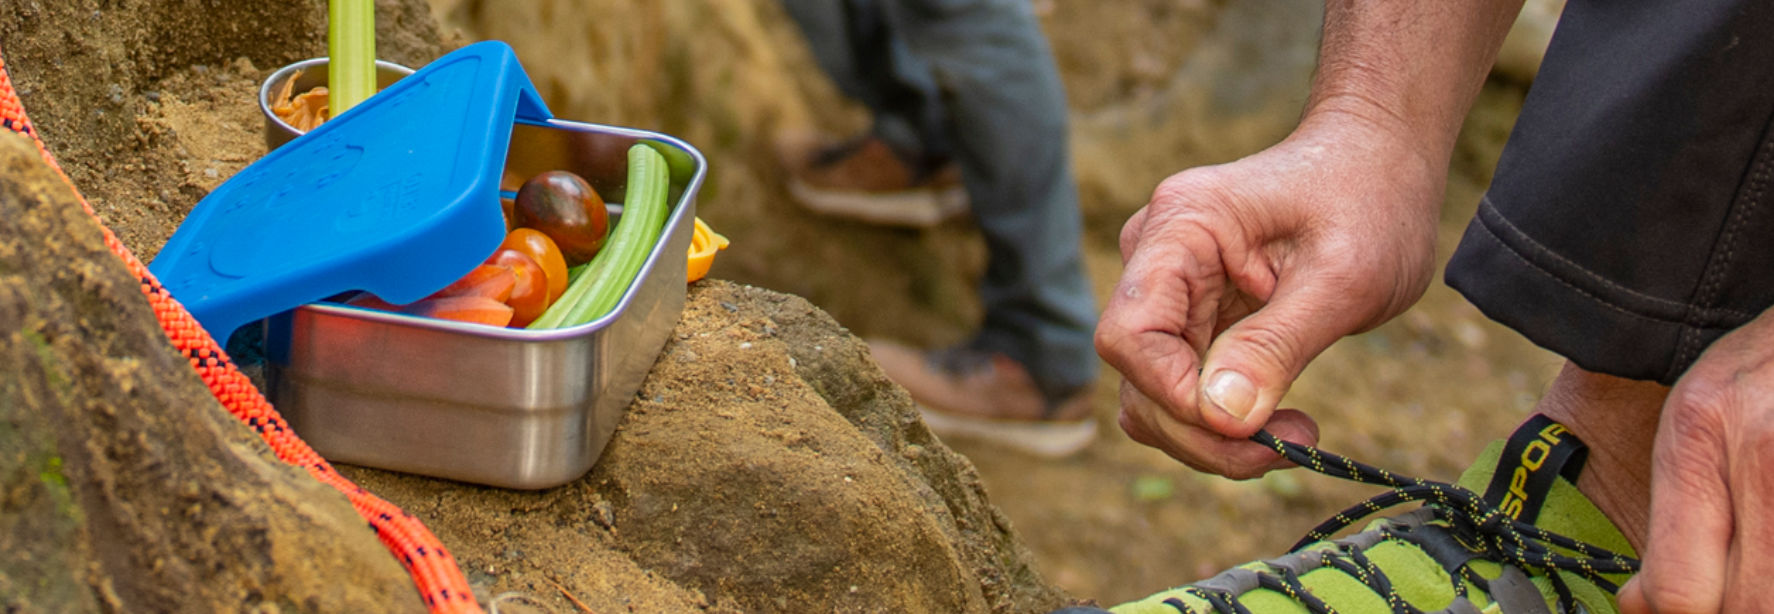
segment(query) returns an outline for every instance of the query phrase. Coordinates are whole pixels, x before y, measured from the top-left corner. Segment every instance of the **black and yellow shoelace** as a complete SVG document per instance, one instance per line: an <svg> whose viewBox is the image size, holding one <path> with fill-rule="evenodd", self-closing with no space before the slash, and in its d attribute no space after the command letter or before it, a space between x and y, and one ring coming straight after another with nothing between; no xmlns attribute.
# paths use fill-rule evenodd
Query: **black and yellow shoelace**
<svg viewBox="0 0 1774 614"><path fill-rule="evenodd" d="M1436 519L1447 524L1456 540L1476 558L1525 569L1558 570L1576 574L1612 594L1619 588L1604 575L1637 573L1640 561L1513 519L1475 492L1461 486L1400 475L1306 445L1286 442L1261 430L1250 439L1277 451L1286 459L1315 472L1360 483L1382 485L1394 489L1343 510L1314 528L1289 550L1296 553L1386 509L1410 502L1424 502ZM1368 559L1359 548L1345 547L1320 550L1318 564L1350 575L1385 597L1394 614L1416 614L1422 611L1400 597L1379 565ZM1258 586L1290 596L1315 614L1331 614L1338 611L1310 592L1293 570L1283 568L1270 572L1257 572ZM1187 591L1210 604L1216 614L1251 614L1232 592L1192 586ZM1575 599L1558 573L1548 573L1563 612L1576 612ZM1458 577L1488 592L1488 582L1462 562L1457 569ZM1195 614L1194 610L1176 598L1164 601L1184 614ZM1456 597L1467 597L1466 582L1453 581ZM1409 539L1388 531L1386 539ZM1554 547L1576 555L1560 554Z"/></svg>

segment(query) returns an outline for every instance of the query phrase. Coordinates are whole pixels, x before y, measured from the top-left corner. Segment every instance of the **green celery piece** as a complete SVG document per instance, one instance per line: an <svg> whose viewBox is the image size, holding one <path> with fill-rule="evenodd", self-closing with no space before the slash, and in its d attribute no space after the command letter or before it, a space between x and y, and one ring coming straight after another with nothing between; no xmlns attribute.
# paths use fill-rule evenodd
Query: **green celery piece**
<svg viewBox="0 0 1774 614"><path fill-rule="evenodd" d="M328 102L329 116L335 118L375 94L377 89L375 29L375 0L329 0L328 26L329 42L328 83L329 93Z"/></svg>
<svg viewBox="0 0 1774 614"><path fill-rule="evenodd" d="M662 231L667 209L667 192L669 188L669 172L667 160L656 150L644 144L635 144L628 152L629 165L627 191L623 218L605 249L614 251L617 256L610 269L593 282L597 284L588 293L589 306L582 312L576 313L577 318L569 318L568 326L586 323L603 316L613 309L621 297L632 284Z"/></svg>
<svg viewBox="0 0 1774 614"><path fill-rule="evenodd" d="M572 325L565 324L570 314L575 313L581 303L585 302L594 280L605 275L614 256L606 244L605 249L601 249L590 262L571 269L569 287L536 319L525 328L532 329L544 329L559 328Z"/></svg>

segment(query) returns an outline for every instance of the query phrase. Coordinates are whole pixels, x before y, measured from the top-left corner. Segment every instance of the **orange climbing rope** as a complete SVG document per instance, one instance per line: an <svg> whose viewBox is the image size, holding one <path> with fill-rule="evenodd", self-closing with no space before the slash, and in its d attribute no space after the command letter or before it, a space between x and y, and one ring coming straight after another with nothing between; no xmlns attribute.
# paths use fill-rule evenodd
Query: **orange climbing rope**
<svg viewBox="0 0 1774 614"><path fill-rule="evenodd" d="M3 62L0 58L0 126L32 138L46 163L65 179L86 211L102 229L105 244L135 275L160 324L176 349L183 354L222 406L261 435L281 461L304 468L314 478L342 492L411 575L425 603L432 612L481 612L457 563L437 539L418 519L342 477L294 432L247 377L238 370L219 345L163 287L102 222L50 154L27 117Z"/></svg>

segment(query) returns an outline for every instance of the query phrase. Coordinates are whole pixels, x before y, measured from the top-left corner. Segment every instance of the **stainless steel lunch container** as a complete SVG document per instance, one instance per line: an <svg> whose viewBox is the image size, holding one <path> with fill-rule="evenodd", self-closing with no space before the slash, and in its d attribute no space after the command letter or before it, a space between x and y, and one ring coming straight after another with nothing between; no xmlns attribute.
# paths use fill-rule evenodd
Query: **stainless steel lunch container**
<svg viewBox="0 0 1774 614"><path fill-rule="evenodd" d="M276 407L308 443L329 460L516 489L539 489L566 483L584 474L595 463L678 320L686 295L686 257L696 214L696 196L706 174L706 161L695 148L673 137L651 132L557 120L538 122L519 120L514 128L502 189L513 190L521 180L547 170L564 169L579 173L612 204L624 197L627 147L642 139L654 140L682 153L673 172L672 207L666 225L637 278L611 313L589 324L554 330L501 329L328 304L310 304L266 321L269 388Z"/></svg>
<svg viewBox="0 0 1774 614"><path fill-rule="evenodd" d="M328 58L320 57L301 61L281 68L268 77L261 86L258 97L259 106L265 122L265 137L268 150L273 150L304 133L278 118L272 111L271 97L292 77L296 79L292 92L299 94L328 83ZM402 78L415 73L413 69L387 61L377 60L377 90L387 88Z"/></svg>

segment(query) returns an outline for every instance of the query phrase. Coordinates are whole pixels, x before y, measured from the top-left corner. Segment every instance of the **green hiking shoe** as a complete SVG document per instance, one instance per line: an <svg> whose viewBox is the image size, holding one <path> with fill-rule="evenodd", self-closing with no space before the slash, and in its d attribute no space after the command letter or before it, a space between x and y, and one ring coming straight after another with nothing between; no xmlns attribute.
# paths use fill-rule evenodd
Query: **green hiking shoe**
<svg viewBox="0 0 1774 614"><path fill-rule="evenodd" d="M1255 438L1302 466L1336 477L1391 486L1394 490L1352 507L1316 528L1284 557L1239 566L1208 579L1112 608L1115 614L1297 614L1394 612L1398 613L1437 612L1452 614L1618 613L1615 592L1640 565L1623 534L1573 486L1587 454L1583 443L1561 425L1543 416L1534 416L1505 441L1492 443L1456 485L1399 476L1306 446L1284 442L1262 431ZM1419 510L1371 522L1363 532L1335 540L1330 536L1385 508L1415 501L1425 503Z"/></svg>

